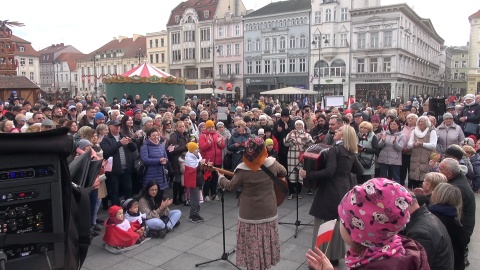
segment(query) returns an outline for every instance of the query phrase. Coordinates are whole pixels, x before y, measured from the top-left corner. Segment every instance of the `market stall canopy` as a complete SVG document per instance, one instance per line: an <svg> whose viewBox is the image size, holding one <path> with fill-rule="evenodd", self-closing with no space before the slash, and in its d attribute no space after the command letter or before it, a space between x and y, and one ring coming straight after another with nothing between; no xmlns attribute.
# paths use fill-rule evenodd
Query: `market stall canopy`
<svg viewBox="0 0 480 270"><path fill-rule="evenodd" d="M173 76L147 63L144 63L122 74L122 76L127 77L131 77L136 75L142 77L148 77L152 76L165 77Z"/></svg>
<svg viewBox="0 0 480 270"><path fill-rule="evenodd" d="M193 90L185 90L185 94L213 94L213 88L201 88L203 89ZM215 94L231 94L231 91L228 91L219 89L215 89Z"/></svg>
<svg viewBox="0 0 480 270"><path fill-rule="evenodd" d="M317 93L319 92L310 90L293 87L288 87L284 88L272 90L260 92L260 94L265 95L299 95L297 94L304 95L312 95L319 94Z"/></svg>

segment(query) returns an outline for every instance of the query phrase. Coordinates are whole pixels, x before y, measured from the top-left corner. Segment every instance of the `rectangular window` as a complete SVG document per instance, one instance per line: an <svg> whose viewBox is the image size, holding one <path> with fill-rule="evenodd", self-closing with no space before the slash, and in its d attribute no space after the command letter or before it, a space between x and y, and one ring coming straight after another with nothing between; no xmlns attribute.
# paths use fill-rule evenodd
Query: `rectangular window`
<svg viewBox="0 0 480 270"><path fill-rule="evenodd" d="M296 70L295 63L296 65L296 59L289 59L289 73L294 73Z"/></svg>
<svg viewBox="0 0 480 270"><path fill-rule="evenodd" d="M370 47L374 48L378 47L378 32L374 33L370 33Z"/></svg>
<svg viewBox="0 0 480 270"><path fill-rule="evenodd" d="M315 24L320 24L321 22L321 11L316 11L315 13L315 17L314 21L315 19Z"/></svg>
<svg viewBox="0 0 480 270"><path fill-rule="evenodd" d="M383 60L383 72L391 72L391 57L384 57Z"/></svg>
<svg viewBox="0 0 480 270"><path fill-rule="evenodd" d="M235 55L240 55L240 44L235 44Z"/></svg>
<svg viewBox="0 0 480 270"><path fill-rule="evenodd" d="M299 61L299 72L306 72L306 59L304 58L300 58Z"/></svg>
<svg viewBox="0 0 480 270"><path fill-rule="evenodd" d="M256 70L255 73L257 74L261 74L261 61L255 61L256 67L255 65Z"/></svg>
<svg viewBox="0 0 480 270"><path fill-rule="evenodd" d="M334 46L334 40L331 40L330 35L331 34L326 34L324 35L325 39L324 41L324 45L325 47L329 47L333 44ZM325 41L328 41L328 43L326 42Z"/></svg>
<svg viewBox="0 0 480 270"><path fill-rule="evenodd" d="M358 48L365 48L365 33L360 33L362 34L358 34Z"/></svg>
<svg viewBox="0 0 480 270"><path fill-rule="evenodd" d="M194 42L195 40L195 31L191 30L192 31L184 31L184 42Z"/></svg>
<svg viewBox="0 0 480 270"><path fill-rule="evenodd" d="M286 71L286 61L285 59L281 59L280 61L279 59L279 67L280 73L285 73Z"/></svg>
<svg viewBox="0 0 480 270"><path fill-rule="evenodd" d="M34 72L30 72L29 80L30 79L32 82L34 79Z"/></svg>
<svg viewBox="0 0 480 270"><path fill-rule="evenodd" d="M159 63L159 54L157 54L159 53L155 54L155 61L156 59L155 63Z"/></svg>
<svg viewBox="0 0 480 270"><path fill-rule="evenodd" d="M226 54L227 56L231 56L232 54L232 47L229 43L226 47Z"/></svg>
<svg viewBox="0 0 480 270"><path fill-rule="evenodd" d="M181 61L181 51L179 50L176 50L172 51L172 60L173 62L180 61Z"/></svg>
<svg viewBox="0 0 480 270"><path fill-rule="evenodd" d="M165 53L161 53L161 63L164 63L165 61Z"/></svg>
<svg viewBox="0 0 480 270"><path fill-rule="evenodd" d="M466 73L460 73L459 78L461 80L465 80L466 78Z"/></svg>
<svg viewBox="0 0 480 270"><path fill-rule="evenodd" d="M29 65L33 65L34 61L32 58L29 58Z"/></svg>
<svg viewBox="0 0 480 270"><path fill-rule="evenodd" d="M223 64L219 64L218 67L218 73L219 75L223 75Z"/></svg>
<svg viewBox="0 0 480 270"><path fill-rule="evenodd" d="M165 46L164 39L163 37L161 40L161 47L164 47Z"/></svg>
<svg viewBox="0 0 480 270"><path fill-rule="evenodd" d="M180 44L180 32L175 32L173 33L172 34L172 44Z"/></svg>
<svg viewBox="0 0 480 270"><path fill-rule="evenodd" d="M218 29L218 38L223 38L224 36L224 30L223 26L219 26Z"/></svg>
<svg viewBox="0 0 480 270"><path fill-rule="evenodd" d="M392 31L388 31L384 32L384 42L383 46L386 47L391 47L392 45Z"/></svg>
<svg viewBox="0 0 480 270"><path fill-rule="evenodd" d="M478 54L478 64L477 62L478 66L476 66L480 68L480 54Z"/></svg>
<svg viewBox="0 0 480 270"><path fill-rule="evenodd" d="M358 73L362 73L365 72L365 59L357 59L357 71Z"/></svg>
<svg viewBox="0 0 480 270"><path fill-rule="evenodd" d="M347 45L347 34L340 34L340 46L342 47L346 47Z"/></svg>
<svg viewBox="0 0 480 270"><path fill-rule="evenodd" d="M202 48L201 49L201 59L209 59L210 57L210 48L206 47Z"/></svg>
<svg viewBox="0 0 480 270"><path fill-rule="evenodd" d="M201 41L209 41L210 39L210 28L203 28L199 31L201 31Z"/></svg>
<svg viewBox="0 0 480 270"><path fill-rule="evenodd" d="M236 24L238 25L235 25L235 36L240 36L240 25Z"/></svg>
<svg viewBox="0 0 480 270"><path fill-rule="evenodd" d="M232 73L232 68L231 64L227 64L227 75L231 75Z"/></svg>
<svg viewBox="0 0 480 270"><path fill-rule="evenodd" d="M459 67L459 61L455 61L454 63L454 67L457 68Z"/></svg>
<svg viewBox="0 0 480 270"><path fill-rule="evenodd" d="M150 54L150 63L153 63L153 54Z"/></svg>
<svg viewBox="0 0 480 270"><path fill-rule="evenodd" d="M223 56L223 45L219 45L217 46L218 56Z"/></svg>
<svg viewBox="0 0 480 270"><path fill-rule="evenodd" d="M348 19L348 8L342 8L341 11L341 21L347 21Z"/></svg>
<svg viewBox="0 0 480 270"><path fill-rule="evenodd" d="M463 68L467 67L467 61L462 61L462 63L461 67Z"/></svg>
<svg viewBox="0 0 480 270"><path fill-rule="evenodd" d="M247 74L252 74L253 72L253 65L252 61L247 61Z"/></svg>
<svg viewBox="0 0 480 270"><path fill-rule="evenodd" d="M330 22L332 17L331 11L332 10L328 9L326 11L326 16L325 20L326 22Z"/></svg>
<svg viewBox="0 0 480 270"><path fill-rule="evenodd" d="M240 73L240 64L239 63L235 63L235 73L233 74L239 75Z"/></svg>
<svg viewBox="0 0 480 270"><path fill-rule="evenodd" d="M458 80L458 73L454 73L453 79L456 80Z"/></svg>
<svg viewBox="0 0 480 270"><path fill-rule="evenodd" d="M25 66L26 61L25 58L20 58L20 64L21 66Z"/></svg>
<svg viewBox="0 0 480 270"><path fill-rule="evenodd" d="M155 47L158 47L158 39L155 39Z"/></svg>
<svg viewBox="0 0 480 270"><path fill-rule="evenodd" d="M21 74L21 76L26 77L26 72L22 71ZM63 74L61 74L62 76L62 82L63 80Z"/></svg>
<svg viewBox="0 0 480 270"><path fill-rule="evenodd" d="M195 59L195 48L186 48L188 49L184 49L184 59Z"/></svg>
<svg viewBox="0 0 480 270"><path fill-rule="evenodd" d="M270 60L265 60L264 63L264 73L266 74L270 74Z"/></svg>
<svg viewBox="0 0 480 270"><path fill-rule="evenodd" d="M378 59L376 58L372 58L368 59L370 60L370 72L378 72Z"/></svg>

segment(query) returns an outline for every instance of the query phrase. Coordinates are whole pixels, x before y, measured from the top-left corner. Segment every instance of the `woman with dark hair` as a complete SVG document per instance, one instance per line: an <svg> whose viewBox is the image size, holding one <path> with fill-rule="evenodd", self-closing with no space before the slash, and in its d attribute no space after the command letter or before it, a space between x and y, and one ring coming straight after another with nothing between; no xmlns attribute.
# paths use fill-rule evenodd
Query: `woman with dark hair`
<svg viewBox="0 0 480 270"><path fill-rule="evenodd" d="M132 117L128 116L129 115L124 115L121 121L121 127L120 134L123 136L128 137L133 139L135 135L135 131L133 127L133 121Z"/></svg>
<svg viewBox="0 0 480 270"><path fill-rule="evenodd" d="M76 134L78 130L78 126L76 122L71 120L64 122L64 126L69 128L68 136L69 135L73 135L72 136Z"/></svg>
<svg viewBox="0 0 480 270"><path fill-rule="evenodd" d="M386 178L391 179L400 184L400 168L402 165L402 151L406 143L405 137L401 130L400 122L397 118L389 123L388 128L380 137L379 144L380 151L378 161L380 165L380 176Z"/></svg>
<svg viewBox="0 0 480 270"><path fill-rule="evenodd" d="M144 194L141 199L140 197L139 204L139 208L141 213L146 214L147 218L145 221L150 230L160 231L160 235L166 236L164 235L180 224L179 220L181 216L181 211L177 209L173 210L169 210L168 206L172 204L173 200L168 198L163 201L163 192L159 192L158 184L154 181L150 181L145 187Z"/></svg>
<svg viewBox="0 0 480 270"><path fill-rule="evenodd" d="M167 178L165 174L165 166L168 160L166 150L164 145L161 141L160 134L156 128L147 129L146 138L141 148L140 155L142 161L146 167L146 172L142 180L144 189L149 182L156 182L158 185L162 195L163 195L164 190L168 188L168 183Z"/></svg>

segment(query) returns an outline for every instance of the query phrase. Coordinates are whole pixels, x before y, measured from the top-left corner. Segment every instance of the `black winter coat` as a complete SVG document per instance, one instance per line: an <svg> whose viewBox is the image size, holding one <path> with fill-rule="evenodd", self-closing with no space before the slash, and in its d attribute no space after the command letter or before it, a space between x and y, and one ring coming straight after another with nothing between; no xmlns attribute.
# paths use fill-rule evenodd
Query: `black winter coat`
<svg viewBox="0 0 480 270"><path fill-rule="evenodd" d="M463 211L462 212L461 223L464 227L469 233L471 235L473 231L475 224L475 216L476 206L475 195L467 180L466 176L460 173L458 175L448 181L448 183L457 187L460 189L462 196Z"/></svg>
<svg viewBox="0 0 480 270"><path fill-rule="evenodd" d="M351 173L355 174L362 175L364 170L362 166L356 157L356 154L348 152L341 143L338 145L330 148L327 153L326 166L324 169L317 171L313 171L307 174L307 182L313 181L317 182L318 188L312 205L309 214L317 218L325 220L330 220L338 218L337 208L341 200L348 191L356 184L352 178Z"/></svg>
<svg viewBox="0 0 480 270"><path fill-rule="evenodd" d="M134 159L134 154L136 154L137 149L135 143L130 143L124 146L118 141L110 133L104 137L100 144L101 149L102 147L103 153L103 158L108 159L109 157L113 157L112 171L105 174L109 174L118 175L123 173L121 164L120 155L119 151L120 147L123 147L127 164L127 168L126 172L129 173L132 171Z"/></svg>
<svg viewBox="0 0 480 270"><path fill-rule="evenodd" d="M180 174L180 167L178 158L180 157L183 152L187 152L188 150L186 146L189 141L186 133L181 134L177 131L174 131L176 132L172 133L168 142L166 145L167 150L167 154L172 167L174 173L176 174ZM171 145L175 146L174 150L172 152L168 152L168 147Z"/></svg>
<svg viewBox="0 0 480 270"><path fill-rule="evenodd" d="M436 216L445 226L448 232L452 242L452 246L454 254L454 270L461 270L465 269L465 264L464 255L465 249L467 245L470 241L470 235L460 223L455 219L457 214L456 208L450 205L431 205L429 208L430 212Z"/></svg>
<svg viewBox="0 0 480 270"><path fill-rule="evenodd" d="M454 269L454 255L450 237L449 236L447 230L440 220L434 215L428 211L427 207L423 205L411 214L410 219L405 228L402 234L420 243L425 249L428 257L428 261L431 269L440 270L449 270Z"/></svg>

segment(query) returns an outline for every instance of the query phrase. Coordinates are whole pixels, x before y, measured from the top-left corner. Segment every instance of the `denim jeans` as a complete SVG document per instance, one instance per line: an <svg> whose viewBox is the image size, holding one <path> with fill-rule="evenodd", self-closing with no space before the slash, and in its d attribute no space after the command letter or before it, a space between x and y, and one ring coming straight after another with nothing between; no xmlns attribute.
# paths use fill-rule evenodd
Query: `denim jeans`
<svg viewBox="0 0 480 270"><path fill-rule="evenodd" d="M380 163L380 177L388 178L389 179L393 180L398 183L400 183L400 169L401 165L392 165Z"/></svg>
<svg viewBox="0 0 480 270"><path fill-rule="evenodd" d="M167 226L168 229L172 229L176 223L177 223L181 216L181 211L176 209L169 211L169 220L166 226ZM150 229L156 230L160 230L165 228L165 223L159 218L154 218L146 220L146 224L149 228Z"/></svg>

